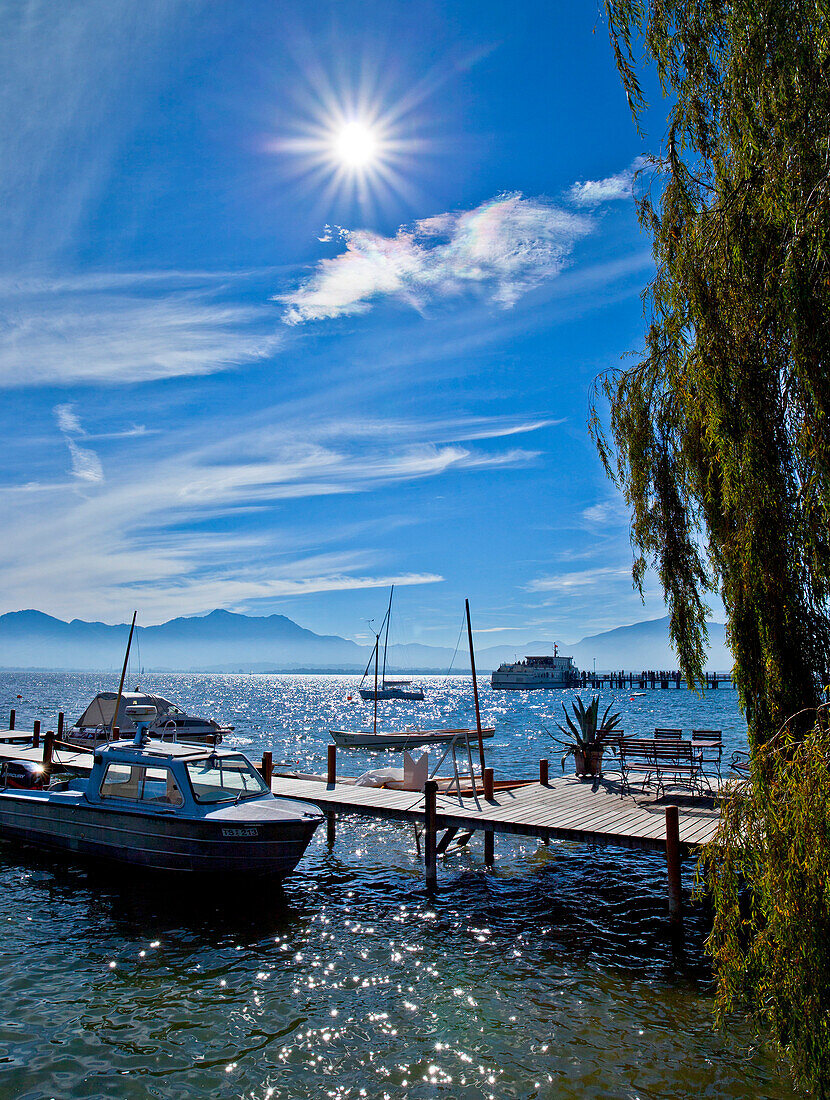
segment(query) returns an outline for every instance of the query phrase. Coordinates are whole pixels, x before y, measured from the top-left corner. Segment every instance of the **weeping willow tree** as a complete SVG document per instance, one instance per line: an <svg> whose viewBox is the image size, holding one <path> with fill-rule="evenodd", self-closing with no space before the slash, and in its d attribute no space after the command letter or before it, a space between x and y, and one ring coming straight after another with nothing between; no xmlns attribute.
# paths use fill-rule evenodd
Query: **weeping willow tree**
<svg viewBox="0 0 830 1100"><path fill-rule="evenodd" d="M661 152L641 182L640 219L653 238L656 275L644 294L648 338L640 363L604 378L610 421L603 429L597 396L592 426L607 471L621 484L631 508L636 582L653 563L667 598L673 639L689 683L702 675L707 597L717 591L724 601L736 680L748 720L752 751L752 778L725 798L721 826L703 864L715 907L709 947L716 968L716 1016L743 1010L789 1062L799 1083L822 1098L830 1093L830 720L819 699L830 665L830 407L830 0L605 0L616 61L636 120L646 109L634 55L656 70L672 107Z"/></svg>
<svg viewBox="0 0 830 1100"><path fill-rule="evenodd" d="M652 238L657 273L644 294L648 340L640 363L601 380L611 409L605 427L597 393L591 427L606 469L620 483L631 509L635 580L641 589L645 568L656 567L668 604L671 634L689 683L700 678L705 657L707 598L716 591L724 602L737 686L755 745L763 743L790 716L816 703L830 664L828 605L830 570L830 6L820 0L605 0L615 58L635 117L640 124L646 107L637 64L655 67L671 108L661 152L639 178L639 217Z"/></svg>

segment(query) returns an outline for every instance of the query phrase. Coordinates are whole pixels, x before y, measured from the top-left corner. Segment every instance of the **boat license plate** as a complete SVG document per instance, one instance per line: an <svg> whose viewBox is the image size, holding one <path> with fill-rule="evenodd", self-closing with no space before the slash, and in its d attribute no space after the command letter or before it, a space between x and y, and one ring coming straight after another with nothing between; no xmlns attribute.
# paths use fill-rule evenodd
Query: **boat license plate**
<svg viewBox="0 0 830 1100"><path fill-rule="evenodd" d="M242 828L222 828L222 835L226 837L254 837L258 836L258 829L255 827L246 827Z"/></svg>

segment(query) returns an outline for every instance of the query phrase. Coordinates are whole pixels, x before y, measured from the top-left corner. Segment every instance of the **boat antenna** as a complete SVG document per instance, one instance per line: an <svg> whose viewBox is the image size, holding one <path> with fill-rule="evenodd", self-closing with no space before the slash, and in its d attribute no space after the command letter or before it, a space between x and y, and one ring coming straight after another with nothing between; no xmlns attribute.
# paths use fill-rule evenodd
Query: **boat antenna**
<svg viewBox="0 0 830 1100"><path fill-rule="evenodd" d="M112 739L114 729L117 719L129 657L132 639L136 621L137 611L134 611L126 650L119 685L113 716L110 726L110 739Z"/></svg>
<svg viewBox="0 0 830 1100"><path fill-rule="evenodd" d="M470 615L469 600L465 598L465 605L470 657L474 696L476 719L477 734L481 769L482 769L482 775L485 767L485 761L477 684L473 641Z"/></svg>
<svg viewBox="0 0 830 1100"><path fill-rule="evenodd" d="M394 590L394 583L391 587L389 601L386 616L386 623L383 664L382 679L381 683L385 685L385 679L387 655L387 649L391 616L391 609Z"/></svg>

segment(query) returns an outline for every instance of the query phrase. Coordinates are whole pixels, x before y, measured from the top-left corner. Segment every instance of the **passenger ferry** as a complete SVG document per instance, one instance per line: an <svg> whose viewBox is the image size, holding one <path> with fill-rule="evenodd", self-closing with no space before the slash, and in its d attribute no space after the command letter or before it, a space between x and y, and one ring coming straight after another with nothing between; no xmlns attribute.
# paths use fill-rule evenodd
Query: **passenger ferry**
<svg viewBox="0 0 830 1100"><path fill-rule="evenodd" d="M574 666L573 658L558 655L558 646L554 646L554 656L526 656L523 661L512 663L504 663L491 675L491 687L501 689L569 688L579 685L579 670Z"/></svg>

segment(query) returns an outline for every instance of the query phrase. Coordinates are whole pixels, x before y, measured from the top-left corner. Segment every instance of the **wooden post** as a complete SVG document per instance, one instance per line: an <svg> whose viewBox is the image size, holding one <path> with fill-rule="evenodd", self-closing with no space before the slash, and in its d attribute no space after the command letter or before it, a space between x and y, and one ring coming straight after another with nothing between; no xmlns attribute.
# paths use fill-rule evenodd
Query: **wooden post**
<svg viewBox="0 0 830 1100"><path fill-rule="evenodd" d="M480 766L483 772L485 768L485 759L483 743L475 662L469 604L469 600L465 598L465 606L467 625L469 649L474 696L475 713L480 762Z"/></svg>
<svg viewBox="0 0 830 1100"><path fill-rule="evenodd" d="M119 739L120 735L120 728L117 726L112 726L112 740L114 741Z"/></svg>
<svg viewBox="0 0 830 1100"><path fill-rule="evenodd" d="M11 709L10 713L9 728L10 731L14 731L15 727L16 713L15 709Z"/></svg>
<svg viewBox="0 0 830 1100"><path fill-rule="evenodd" d="M437 856L436 852L437 838L437 808L436 804L437 796L437 781L429 780L425 783L424 790L425 820L424 843L424 857L426 884L428 889L434 889L437 885Z"/></svg>
<svg viewBox="0 0 830 1100"><path fill-rule="evenodd" d="M374 693L373 732L376 737L377 734L377 715L378 693L378 660L379 636L377 634L374 658Z"/></svg>
<svg viewBox="0 0 830 1100"><path fill-rule="evenodd" d="M51 765L52 759L53 747L55 736L53 731L47 731L44 739L43 750L43 765Z"/></svg>
<svg viewBox="0 0 830 1100"><path fill-rule="evenodd" d="M540 785L545 786L549 786L549 762L546 758L539 761Z"/></svg>
<svg viewBox="0 0 830 1100"><path fill-rule="evenodd" d="M330 811L326 811L326 824L327 844L330 850L334 847L336 836L336 827L335 829L336 818L334 812Z"/></svg>
<svg viewBox="0 0 830 1100"><path fill-rule="evenodd" d="M333 787L336 783L336 745L332 744L328 745L327 760L327 784Z"/></svg>
<svg viewBox="0 0 830 1100"><path fill-rule="evenodd" d="M262 764L261 773L264 780L270 791L273 772L272 751L264 751L262 758Z"/></svg>
<svg viewBox="0 0 830 1100"><path fill-rule="evenodd" d="M483 791L485 800L492 801L494 796L494 773L492 768L484 768L483 773Z"/></svg>
<svg viewBox="0 0 830 1100"><path fill-rule="evenodd" d="M679 814L678 807L669 805L665 809L666 831L666 855L667 863L670 922L672 926L677 928L681 927L683 922L681 876L681 866L679 832Z"/></svg>
<svg viewBox="0 0 830 1100"><path fill-rule="evenodd" d="M484 830L484 856L485 866L492 867L494 863L494 839L495 833L491 830Z"/></svg>
<svg viewBox="0 0 830 1100"><path fill-rule="evenodd" d="M35 748L39 747L40 741L40 735L41 723L39 720L35 720L33 730L32 747Z"/></svg>
<svg viewBox="0 0 830 1100"><path fill-rule="evenodd" d="M59 741L63 739L64 733L64 712L59 712L58 715L57 732L56 736Z"/></svg>

